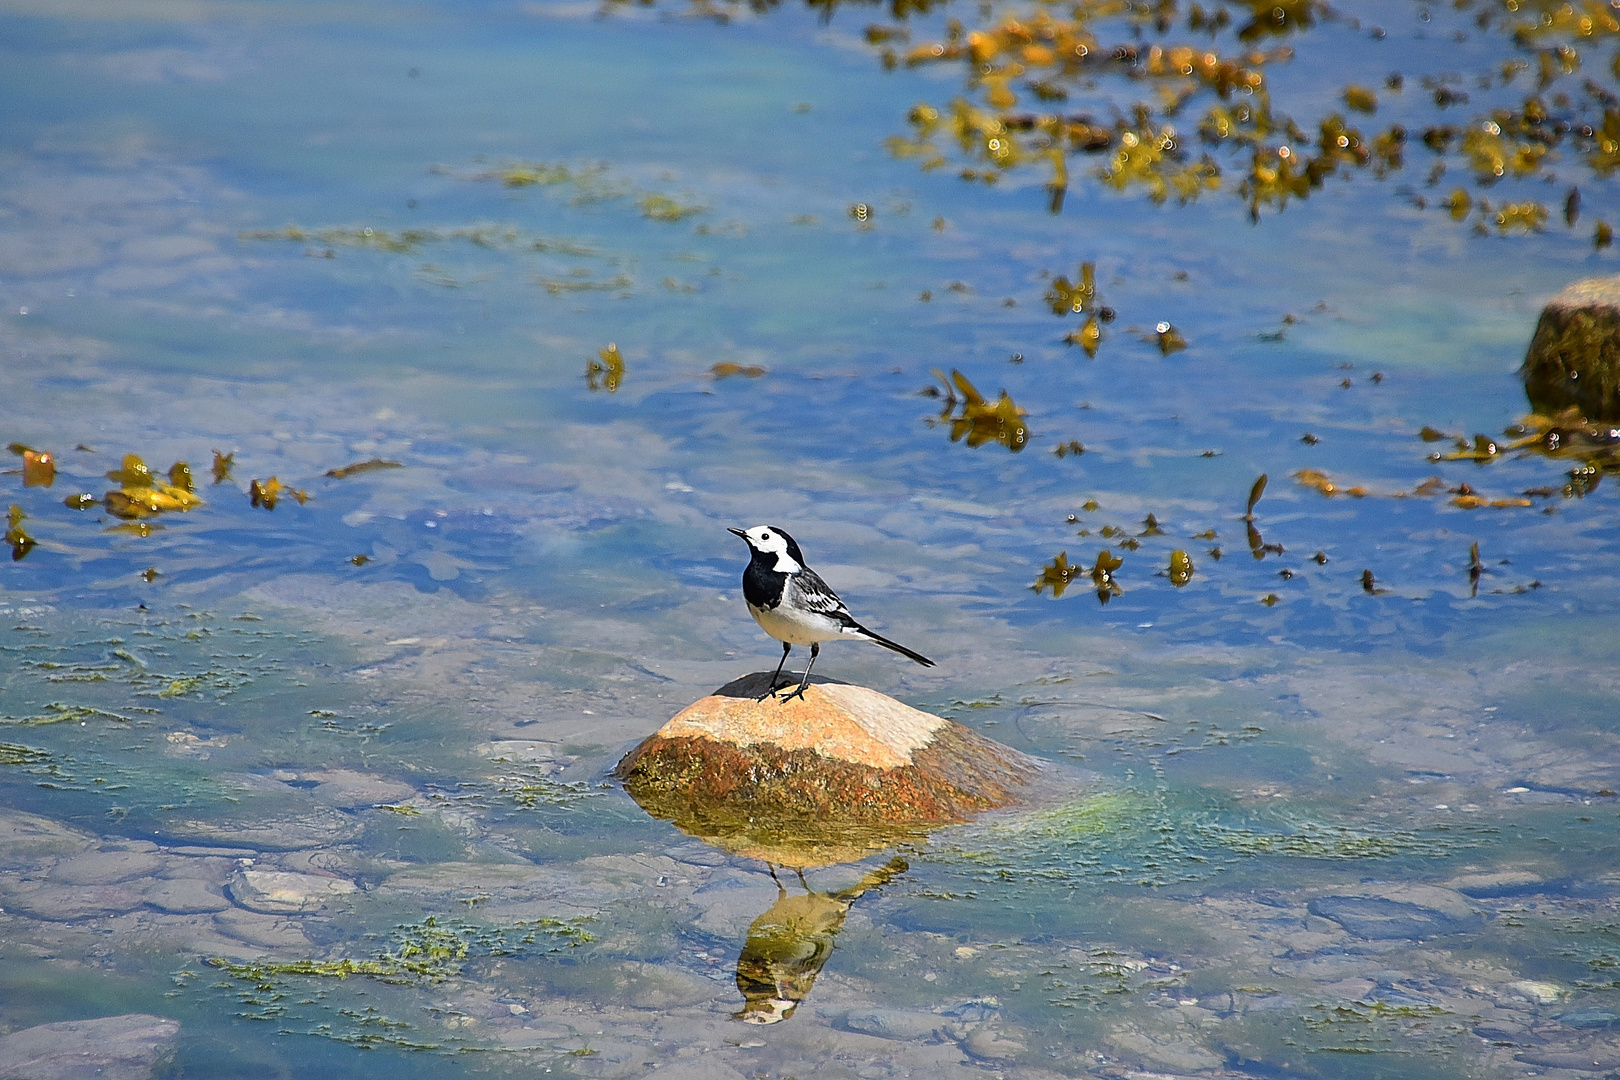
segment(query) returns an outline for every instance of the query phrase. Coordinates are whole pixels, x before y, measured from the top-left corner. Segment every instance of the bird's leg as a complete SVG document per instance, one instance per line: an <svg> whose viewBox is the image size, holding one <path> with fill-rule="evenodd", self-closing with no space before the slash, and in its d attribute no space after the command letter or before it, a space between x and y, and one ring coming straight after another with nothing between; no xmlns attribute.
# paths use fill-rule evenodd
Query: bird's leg
<svg viewBox="0 0 1620 1080"><path fill-rule="evenodd" d="M819 653L819 643L812 643L811 648L811 658L799 686L792 691L778 699L781 703L798 696L802 701L815 660Z"/></svg>
<svg viewBox="0 0 1620 1080"><path fill-rule="evenodd" d="M767 691L755 700L762 701L767 697L773 696L777 689L777 681L792 647L790 643L784 642L782 658L770 681Z"/></svg>

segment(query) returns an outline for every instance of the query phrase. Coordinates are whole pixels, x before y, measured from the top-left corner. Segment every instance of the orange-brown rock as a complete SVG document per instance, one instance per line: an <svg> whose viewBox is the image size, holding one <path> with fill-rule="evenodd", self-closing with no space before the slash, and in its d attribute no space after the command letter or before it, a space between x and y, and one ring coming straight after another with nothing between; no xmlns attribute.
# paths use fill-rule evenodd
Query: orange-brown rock
<svg viewBox="0 0 1620 1080"><path fill-rule="evenodd" d="M770 673L761 672L736 680L686 708L622 759L614 773L645 810L719 846L790 865L814 865L854 858L933 825L960 822L981 811L1011 805L1039 767L1034 760L954 722L912 708L873 690L829 680L814 679L801 700L757 699L769 684Z"/></svg>

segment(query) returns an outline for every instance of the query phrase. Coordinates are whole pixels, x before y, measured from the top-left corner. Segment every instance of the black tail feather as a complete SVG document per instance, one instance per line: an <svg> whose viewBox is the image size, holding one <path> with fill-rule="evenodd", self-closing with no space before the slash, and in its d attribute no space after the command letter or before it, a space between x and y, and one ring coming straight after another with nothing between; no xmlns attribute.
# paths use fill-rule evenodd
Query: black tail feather
<svg viewBox="0 0 1620 1080"><path fill-rule="evenodd" d="M903 655L925 667L935 666L935 662L916 652L856 624L855 631L867 640Z"/></svg>

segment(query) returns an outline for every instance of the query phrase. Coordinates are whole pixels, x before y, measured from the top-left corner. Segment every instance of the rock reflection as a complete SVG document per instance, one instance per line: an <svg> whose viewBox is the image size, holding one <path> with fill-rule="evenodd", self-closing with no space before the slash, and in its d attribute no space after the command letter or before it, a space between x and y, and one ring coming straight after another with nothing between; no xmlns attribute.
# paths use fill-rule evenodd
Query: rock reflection
<svg viewBox="0 0 1620 1080"><path fill-rule="evenodd" d="M928 829L967 821L981 811L1012 805L1040 770L1040 763L950 720L918 710L869 688L813 677L804 695L791 702L765 700L776 673L763 671L738 678L687 707L622 758L614 773L639 807L690 835L730 854L765 863L777 885L777 901L751 923L735 974L746 1005L734 1018L763 1025L790 1018L827 962L854 901L909 869L893 849L925 839ZM890 860L846 889L818 893L805 881L805 870L878 858ZM805 893L791 896L776 873L780 867L794 870Z"/></svg>
<svg viewBox="0 0 1620 1080"><path fill-rule="evenodd" d="M845 889L823 894L810 887L801 870L796 874L805 894L791 895L772 869L780 893L777 902L752 922L737 963L736 983L746 1002L732 1018L755 1024L774 1024L790 1018L808 994L833 952L835 940L851 907L863 894L883 886L910 868L904 858L896 857Z"/></svg>

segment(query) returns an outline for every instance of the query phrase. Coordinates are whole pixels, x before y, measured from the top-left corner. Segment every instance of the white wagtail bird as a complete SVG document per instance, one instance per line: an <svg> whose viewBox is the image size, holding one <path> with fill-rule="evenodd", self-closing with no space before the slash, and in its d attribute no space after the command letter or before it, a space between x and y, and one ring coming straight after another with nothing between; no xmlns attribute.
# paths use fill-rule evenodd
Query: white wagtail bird
<svg viewBox="0 0 1620 1080"><path fill-rule="evenodd" d="M901 654L928 668L935 663L918 653L874 633L858 623L835 592L807 565L797 544L785 531L773 526L757 526L747 530L727 529L748 543L752 557L743 575L743 593L749 612L768 634L783 643L783 655L764 697L774 695L783 666L794 644L810 645L810 659L798 688L780 700L803 697L821 642L850 637L866 640Z"/></svg>

